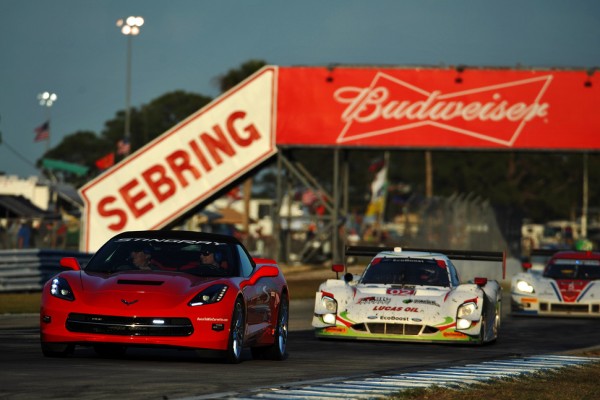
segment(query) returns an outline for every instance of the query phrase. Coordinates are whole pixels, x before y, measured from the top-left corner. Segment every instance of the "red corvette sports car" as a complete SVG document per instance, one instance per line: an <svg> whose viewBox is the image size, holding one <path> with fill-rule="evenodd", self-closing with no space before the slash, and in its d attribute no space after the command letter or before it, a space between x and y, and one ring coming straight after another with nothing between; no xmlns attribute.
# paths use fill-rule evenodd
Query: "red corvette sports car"
<svg viewBox="0 0 600 400"><path fill-rule="evenodd" d="M250 347L253 356L281 360L286 357L289 308L289 294L285 278L274 260L253 258L239 241L233 237L208 233L180 231L135 231L118 234L101 247L85 267L80 266L76 258L63 258L59 264L67 269L50 279L43 287L40 315L41 348L44 355L50 357L66 356L73 352L76 345L91 346L102 356L122 356L130 346L168 346L191 349L216 350L230 363L241 362L243 347Z"/></svg>

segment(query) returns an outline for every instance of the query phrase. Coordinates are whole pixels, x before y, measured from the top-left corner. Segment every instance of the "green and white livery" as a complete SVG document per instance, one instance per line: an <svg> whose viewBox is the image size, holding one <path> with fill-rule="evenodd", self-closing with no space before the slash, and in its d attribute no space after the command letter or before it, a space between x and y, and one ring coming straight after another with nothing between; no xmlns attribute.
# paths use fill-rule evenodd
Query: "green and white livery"
<svg viewBox="0 0 600 400"><path fill-rule="evenodd" d="M346 248L346 256L372 256L371 260L361 275L346 274L340 279L330 279L320 285L315 297L315 304L312 325L318 338L356 339L398 341L447 342L481 344L496 341L500 325L502 291L497 281L484 278L475 278L472 283L461 283L457 269L451 260L496 261L505 265L505 255L499 252L452 251L370 247L355 246ZM334 265L333 270L339 273L345 271L344 265Z"/></svg>

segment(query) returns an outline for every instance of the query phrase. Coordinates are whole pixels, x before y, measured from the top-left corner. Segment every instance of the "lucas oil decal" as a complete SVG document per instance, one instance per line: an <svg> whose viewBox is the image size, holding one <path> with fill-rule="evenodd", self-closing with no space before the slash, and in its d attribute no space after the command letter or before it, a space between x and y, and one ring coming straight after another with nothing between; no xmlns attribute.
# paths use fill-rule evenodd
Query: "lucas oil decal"
<svg viewBox="0 0 600 400"><path fill-rule="evenodd" d="M414 312L418 313L420 308L416 307L412 307L396 306L375 306L374 308L373 306L373 311L397 311L410 312Z"/></svg>

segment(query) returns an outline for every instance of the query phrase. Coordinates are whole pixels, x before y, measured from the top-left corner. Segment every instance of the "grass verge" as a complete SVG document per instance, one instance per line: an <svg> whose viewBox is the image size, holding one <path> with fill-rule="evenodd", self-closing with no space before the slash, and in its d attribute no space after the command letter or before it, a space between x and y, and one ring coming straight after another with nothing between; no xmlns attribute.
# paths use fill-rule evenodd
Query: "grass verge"
<svg viewBox="0 0 600 400"><path fill-rule="evenodd" d="M40 309L41 292L30 292L26 293L0 293L0 314L38 313Z"/></svg>

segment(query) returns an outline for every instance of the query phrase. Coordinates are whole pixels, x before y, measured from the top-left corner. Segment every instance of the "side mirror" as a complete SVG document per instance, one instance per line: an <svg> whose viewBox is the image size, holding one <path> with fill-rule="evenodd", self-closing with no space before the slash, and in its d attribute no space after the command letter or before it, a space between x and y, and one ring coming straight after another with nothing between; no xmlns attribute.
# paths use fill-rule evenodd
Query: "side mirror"
<svg viewBox="0 0 600 400"><path fill-rule="evenodd" d="M488 279L484 277L475 277L474 280L474 282L477 286L482 287L486 285L488 281Z"/></svg>
<svg viewBox="0 0 600 400"><path fill-rule="evenodd" d="M524 270L528 270L532 268L532 263L530 262L522 262L522 267Z"/></svg>
<svg viewBox="0 0 600 400"><path fill-rule="evenodd" d="M342 264L333 264L332 267L332 271L338 273L343 272L345 268L346 267Z"/></svg>
<svg viewBox="0 0 600 400"><path fill-rule="evenodd" d="M346 283L348 283L352 281L354 277L352 273L346 273L343 278Z"/></svg>
<svg viewBox="0 0 600 400"><path fill-rule="evenodd" d="M81 270L80 264L79 264L78 260L74 257L62 257L59 262L60 266L66 268L77 271Z"/></svg>
<svg viewBox="0 0 600 400"><path fill-rule="evenodd" d="M336 279L340 278L339 277L339 273L344 271L345 270L345 266L342 264L333 264L332 267L332 272L333 270L336 274Z"/></svg>

